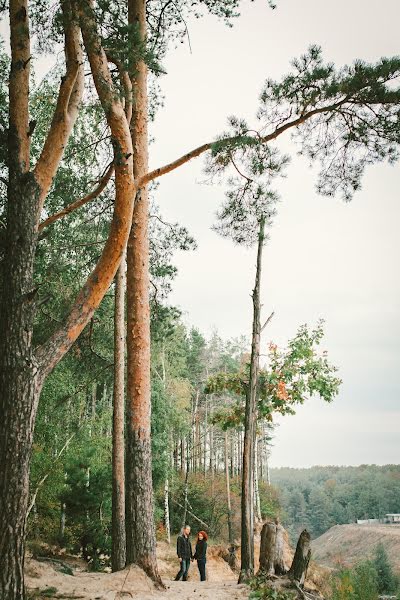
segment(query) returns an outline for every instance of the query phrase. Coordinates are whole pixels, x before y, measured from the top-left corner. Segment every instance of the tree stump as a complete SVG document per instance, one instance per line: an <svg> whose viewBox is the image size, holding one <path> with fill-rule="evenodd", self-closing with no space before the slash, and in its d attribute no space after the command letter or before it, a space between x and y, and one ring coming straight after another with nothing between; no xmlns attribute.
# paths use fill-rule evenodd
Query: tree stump
<svg viewBox="0 0 400 600"><path fill-rule="evenodd" d="M274 570L275 574L279 576L285 575L287 572L287 567L285 563L285 530L283 526L282 526L277 519L276 524L276 538L275 547Z"/></svg>
<svg viewBox="0 0 400 600"><path fill-rule="evenodd" d="M259 564L259 573L264 573L268 575L272 575L275 574L275 561L276 551L277 529L277 525L272 522L266 522L263 526L261 533L260 553Z"/></svg>
<svg viewBox="0 0 400 600"><path fill-rule="evenodd" d="M298 540L294 558L288 574L290 579L297 583L302 587L305 581L311 556L311 537L307 530L303 530Z"/></svg>

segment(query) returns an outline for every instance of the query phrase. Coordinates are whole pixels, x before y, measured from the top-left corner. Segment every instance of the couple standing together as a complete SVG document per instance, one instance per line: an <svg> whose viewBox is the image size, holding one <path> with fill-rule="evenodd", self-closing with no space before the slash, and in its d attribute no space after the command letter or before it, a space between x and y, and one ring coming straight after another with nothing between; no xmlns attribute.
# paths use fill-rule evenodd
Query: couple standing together
<svg viewBox="0 0 400 600"><path fill-rule="evenodd" d="M181 534L177 537L177 554L180 561L180 569L175 579L177 581L181 579L186 582L191 560L197 560L198 567L201 581L206 581L206 563L207 541L208 537L205 531L198 531L196 546L194 555L193 553L190 538L191 527L187 525L181 530Z"/></svg>

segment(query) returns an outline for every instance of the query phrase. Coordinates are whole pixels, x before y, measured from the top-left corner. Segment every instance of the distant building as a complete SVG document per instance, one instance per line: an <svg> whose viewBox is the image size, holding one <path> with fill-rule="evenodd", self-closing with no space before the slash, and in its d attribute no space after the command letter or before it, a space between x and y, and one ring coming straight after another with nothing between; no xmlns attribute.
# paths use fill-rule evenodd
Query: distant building
<svg viewBox="0 0 400 600"><path fill-rule="evenodd" d="M369 524L378 523L380 522L379 519L357 519L357 524Z"/></svg>
<svg viewBox="0 0 400 600"><path fill-rule="evenodd" d="M400 513L393 513L391 514L386 514L384 517L383 522L387 524L400 524Z"/></svg>

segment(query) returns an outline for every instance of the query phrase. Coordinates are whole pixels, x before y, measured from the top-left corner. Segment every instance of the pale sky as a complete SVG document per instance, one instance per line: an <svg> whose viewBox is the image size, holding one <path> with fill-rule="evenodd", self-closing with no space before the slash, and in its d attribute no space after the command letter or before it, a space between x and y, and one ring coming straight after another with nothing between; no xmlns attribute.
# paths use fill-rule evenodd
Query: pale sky
<svg viewBox="0 0 400 600"><path fill-rule="evenodd" d="M265 317L274 309L275 316L262 341L265 349L270 338L283 345L304 321L312 325L322 316L326 321L326 338L323 344L333 362L339 366L343 384L339 397L330 406L314 399L299 409L296 416L280 419L271 455L271 466L309 466L315 464L399 463L400 457L399 307L400 295L398 272L400 166L377 165L366 170L362 189L350 204L315 194L316 173L309 169L307 162L294 156L287 179L278 184L282 199L265 253L262 293ZM257 99L265 77L278 78L288 71L290 59L303 53L312 42L322 46L325 57L339 65L361 58L373 62L383 55L399 54L398 33L400 6L398 0L368 1L279 0L275 12L259 0L243 4L242 15L231 30L211 17L188 23L193 54L185 44L170 53L164 64L169 74L160 80L166 98L152 131L157 140L151 149L151 166L157 166L210 139L225 128L227 115L234 114L251 119L257 108ZM164 215L185 224L200 244L196 253L181 254L177 259L179 270L172 299L185 312L185 320L208 334L216 327L223 338L251 333L251 291L254 274L255 254L218 237L210 228L217 208L224 195L223 188L203 185L202 160L198 160L163 178L157 194ZM295 150L289 142L285 149Z"/></svg>
<svg viewBox="0 0 400 600"><path fill-rule="evenodd" d="M326 339L323 343L344 382L339 396L331 406L314 399L299 409L296 416L281 418L272 449L271 466L307 466L318 464L400 463L399 315L400 291L398 274L400 165L370 167L363 178L363 188L350 204L315 194L316 170L310 170L306 161L295 156L295 149L288 140L284 147L294 155L287 179L277 184L282 199L265 253L262 293L265 317L274 309L276 315L263 336L264 350L271 339L283 345L304 321L313 326L320 317L326 319ZM156 140L150 151L150 167L156 167L213 138L225 129L227 116L234 114L251 120L256 112L259 93L265 77L279 78L289 70L289 61L315 43L322 46L325 58L340 65L360 58L373 62L383 55L399 54L400 0L367 1L363 0L277 0L278 8L270 11L266 1L244 2L241 16L230 29L211 17L188 22L192 54L187 43L171 50L164 64L168 74L160 79L166 106L160 110L151 131ZM251 292L254 274L255 254L222 239L210 229L225 190L200 183L204 180L202 158L161 179L157 195L164 216L187 226L200 245L195 252L178 254L176 261L179 271L171 301L182 309L185 321L208 335L216 328L223 338L251 334Z"/></svg>

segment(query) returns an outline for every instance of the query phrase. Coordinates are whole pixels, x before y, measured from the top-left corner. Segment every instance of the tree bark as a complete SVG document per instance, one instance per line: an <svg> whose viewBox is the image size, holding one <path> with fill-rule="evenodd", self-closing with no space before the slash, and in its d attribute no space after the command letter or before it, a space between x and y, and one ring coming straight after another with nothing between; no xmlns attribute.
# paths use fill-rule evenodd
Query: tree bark
<svg viewBox="0 0 400 600"><path fill-rule="evenodd" d="M143 185L140 190L135 204L127 251L127 414L127 438L126 457L127 461L126 482L126 518L127 564L137 563L158 585L162 585L157 565L152 478L151 431L150 343L149 264L148 218L149 206L147 187ZM135 179L142 177L148 170L148 126L147 67L143 60L138 60L130 74L133 92L133 111L131 123L131 133L133 146L135 150L133 169ZM128 22L136 31L142 42L146 42L147 29L146 22L146 0L128 0Z"/></svg>
<svg viewBox="0 0 400 600"><path fill-rule="evenodd" d="M258 472L259 460L259 450L258 445L259 441L257 435L256 436L254 450L255 457L254 460L254 502L256 514L257 522L261 522L262 518L261 511L261 504L259 488L259 476Z"/></svg>
<svg viewBox="0 0 400 600"><path fill-rule="evenodd" d="M124 433L125 411L125 304L126 278L126 261L124 253L115 280L114 336L114 387L113 410L112 456L113 468L112 491L112 571L124 570L126 562L125 502L125 446Z"/></svg>
<svg viewBox="0 0 400 600"><path fill-rule="evenodd" d="M254 452L256 424L260 345L261 328L260 315L261 310L260 291L262 264L262 254L264 239L264 232L265 222L261 219L259 229L255 284L252 296L253 300L253 314L252 345L250 365L250 379L246 396L245 419L242 484L241 511L241 567L239 582L243 582L254 575Z"/></svg>
<svg viewBox="0 0 400 600"><path fill-rule="evenodd" d="M11 55L8 153L9 178L7 210L7 224L2 267L0 318L1 327L0 344L0 571L0 597L4 600L21 600L24 596L24 580L23 576L26 515L29 497L29 465L35 417L41 385L37 365L32 349L32 334L36 292L33 280L34 259L37 241L36 222L40 190L33 176L29 172L29 116L28 112L30 47L28 14L26 0L10 0Z"/></svg>
<svg viewBox="0 0 400 600"><path fill-rule="evenodd" d="M277 528L275 523L271 522L266 522L263 526L261 533L260 553L259 562L259 573L263 573L267 575L271 575L275 574L275 562L276 546Z"/></svg>
<svg viewBox="0 0 400 600"><path fill-rule="evenodd" d="M97 43L96 53L91 52L97 32L91 28L90 39L86 39L92 70L97 86L118 151L118 165L116 169L116 195L115 210L109 239L97 266L79 295L65 324L34 354L32 346L32 336L36 291L34 287L33 274L40 210L48 181L40 180L39 171L30 172L29 98L29 71L30 59L29 24L26 0L10 0L11 57L8 156L9 177L6 215L5 250L1 270L1 289L0 320L2 328L0 339L0 412L2 416L0 435L0 596L2 600L21 600L24 596L23 576L26 514L29 491L29 468L35 419L41 387L46 376L69 349L89 320L103 297L115 273L130 226L134 193L132 166L132 147L125 115L119 111L119 102L114 95L111 77L107 78L107 69L102 62L101 44ZM68 85L61 84L59 100L68 114L68 128L60 134L65 143L77 112L76 107L78 99L77 80L69 77L72 71L77 79L84 62L79 59L81 51L78 26L73 18L64 21L67 70ZM51 167L56 169L61 156L57 149L57 156ZM68 2L63 2L63 8L70 9ZM65 91L69 96L68 103L64 95Z"/></svg>
<svg viewBox="0 0 400 600"><path fill-rule="evenodd" d="M303 586L305 581L311 556L311 538L309 533L307 530L303 530L298 540L294 558L288 574L290 579L296 582L301 586Z"/></svg>
<svg viewBox="0 0 400 600"><path fill-rule="evenodd" d="M227 509L228 531L228 536L229 544L232 545L234 540L233 536L232 519L231 496L230 489L229 459L228 454L228 435L225 431L225 471L226 483L227 505Z"/></svg>
<svg viewBox="0 0 400 600"><path fill-rule="evenodd" d="M166 539L168 544L172 543L171 542L170 520L169 513L169 484L168 477L165 481L164 494L164 518L166 533Z"/></svg>
<svg viewBox="0 0 400 600"><path fill-rule="evenodd" d="M276 526L276 541L275 558L275 562L274 567L276 575L285 575L287 572L287 567L284 556L285 552L285 535L287 535L283 526L279 522L277 519Z"/></svg>

